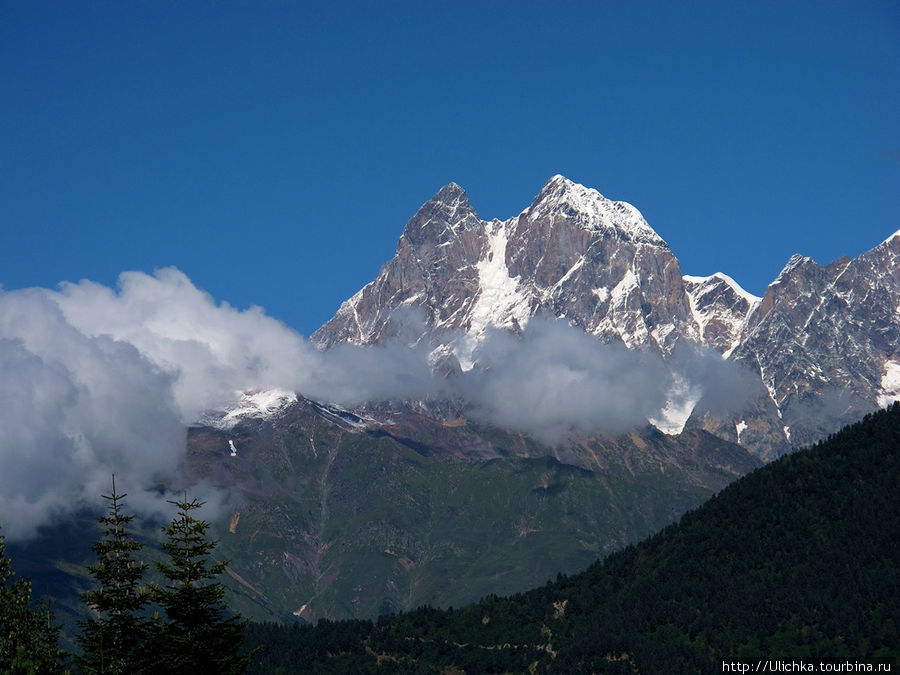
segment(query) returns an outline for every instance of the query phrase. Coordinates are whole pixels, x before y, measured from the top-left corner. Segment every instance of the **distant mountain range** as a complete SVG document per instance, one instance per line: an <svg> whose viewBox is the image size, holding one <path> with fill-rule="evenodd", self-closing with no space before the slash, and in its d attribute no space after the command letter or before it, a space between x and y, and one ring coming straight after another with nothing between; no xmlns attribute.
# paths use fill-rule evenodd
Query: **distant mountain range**
<svg viewBox="0 0 900 675"><path fill-rule="evenodd" d="M823 267L807 257L793 256L761 299L748 293L727 275L686 276L668 245L630 204L607 199L597 192L557 175L550 179L527 209L507 220L480 221L462 188L451 182L425 203L405 226L394 257L383 266L377 278L341 305L336 315L311 336L324 349L343 342L361 345L380 344L400 336L407 341L425 341L434 346L434 360L467 370L477 365L478 347L490 327L521 332L537 314L562 319L604 342L658 353L672 369L671 403L653 422L672 434L687 428L704 428L767 459L814 441L900 396L900 231L857 259L842 258ZM744 376L742 401L724 407L715 395L707 396L682 355L696 349L711 350L738 366ZM412 308L420 312L425 326L414 336L403 319Z"/></svg>

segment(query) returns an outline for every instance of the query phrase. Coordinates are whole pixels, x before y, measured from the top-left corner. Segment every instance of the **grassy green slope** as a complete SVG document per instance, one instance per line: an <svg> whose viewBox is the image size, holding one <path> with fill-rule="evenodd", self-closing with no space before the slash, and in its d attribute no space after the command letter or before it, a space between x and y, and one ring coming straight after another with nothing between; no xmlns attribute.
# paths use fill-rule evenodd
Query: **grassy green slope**
<svg viewBox="0 0 900 675"><path fill-rule="evenodd" d="M758 464L743 450L698 431L675 439L649 429L614 439L582 439L575 448L563 448L569 457L579 452L589 469L562 462L549 455L555 450L502 430L465 424L448 427L422 416L399 422L380 433L351 433L300 405L276 425L254 421L226 433L210 429L196 430L191 439L190 471L233 491L236 507L216 533L221 542L219 554L229 559L233 607L257 619L367 618L424 605L457 606L491 593L503 594L527 589L558 575L582 569L592 561L654 532ZM239 450L237 457L227 456L227 438L233 438Z"/></svg>

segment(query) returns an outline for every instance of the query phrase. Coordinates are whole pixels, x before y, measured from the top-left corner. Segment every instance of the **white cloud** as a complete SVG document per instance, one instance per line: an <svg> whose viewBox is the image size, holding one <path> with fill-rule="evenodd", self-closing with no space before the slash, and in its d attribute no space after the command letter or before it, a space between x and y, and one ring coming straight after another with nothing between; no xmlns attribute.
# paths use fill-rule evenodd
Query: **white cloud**
<svg viewBox="0 0 900 675"><path fill-rule="evenodd" d="M169 268L152 275L130 272L121 275L117 291L89 281L63 284L57 292L38 288L0 293L0 513L5 535L13 539L26 537L58 516L99 502L99 496L108 492L111 472L118 474L118 485L129 493L128 506L147 516L167 509L158 490L159 481L173 474L185 452L186 424L195 421L202 411L234 401L235 392L262 386L303 390L310 375L320 371L321 355L300 336L256 307L240 312L197 289L182 272Z"/></svg>
<svg viewBox="0 0 900 675"><path fill-rule="evenodd" d="M97 502L108 490L110 473L118 474L117 485L129 492L129 507L144 514L166 511L157 486L175 471L185 452L185 427L207 411L235 402L241 391L275 388L293 390L316 399L354 406L369 400L416 399L445 394L467 401L467 414L555 441L574 430L615 432L643 424L663 407L670 375L657 355L629 352L624 346L607 345L561 321L535 318L519 336L491 331L476 351L477 368L446 379L433 375L427 357L433 345L408 346L423 334L422 318L410 313L395 316L397 340L385 346L364 348L342 345L323 353L257 306L241 312L197 289L181 271L170 267L151 274L123 272L116 290L88 281L62 284L58 290L30 289L0 293L0 515L6 536L22 538L61 515ZM709 373L722 380L718 364ZM205 497L216 501L220 496L206 490Z"/></svg>
<svg viewBox="0 0 900 675"><path fill-rule="evenodd" d="M0 461L0 510L5 534L14 539L29 535L36 527L106 493L111 471L127 475L138 490L151 488L155 480L172 471L183 454L185 431L171 398L171 377L155 368L133 346L103 337L87 337L68 323L57 305L41 290L0 293Z"/></svg>

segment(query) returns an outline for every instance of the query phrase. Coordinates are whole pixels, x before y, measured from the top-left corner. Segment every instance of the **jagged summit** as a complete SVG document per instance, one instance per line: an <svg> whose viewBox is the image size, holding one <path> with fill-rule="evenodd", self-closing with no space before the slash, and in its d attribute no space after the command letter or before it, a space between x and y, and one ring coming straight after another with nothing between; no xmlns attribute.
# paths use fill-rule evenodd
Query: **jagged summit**
<svg viewBox="0 0 900 675"><path fill-rule="evenodd" d="M460 185L452 181L440 189L433 199L439 199L454 198L460 195L465 196L465 190Z"/></svg>
<svg viewBox="0 0 900 675"><path fill-rule="evenodd" d="M843 257L823 267L807 256L793 255L744 322L738 344L728 357L758 375L762 384L757 398L747 407L757 410L745 420L725 419L720 414L715 424L707 414L702 428L726 437L739 421L749 425L754 434L766 434L773 448L779 435L782 448L797 447L819 440L841 425L897 398L895 363L900 362L900 265L900 239L890 239L854 259ZM749 430L741 434L741 444L747 442Z"/></svg>
<svg viewBox="0 0 900 675"><path fill-rule="evenodd" d="M708 285L720 283L725 284L737 294L742 297L749 303L755 303L761 301L762 298L754 295L745 290L741 285L728 275L721 272L716 272L711 275L705 277L690 275L683 275L685 282Z"/></svg>
<svg viewBox="0 0 900 675"><path fill-rule="evenodd" d="M762 299L747 292L728 275L718 272L706 277L684 275L683 279L690 304L692 314L700 330L700 341L720 352L727 358L738 345L748 316L758 306Z"/></svg>
<svg viewBox="0 0 900 675"><path fill-rule="evenodd" d="M456 209L462 208L474 211L469 201L465 189L460 186L455 182L451 182L441 188L422 208L432 205L442 204L448 207L451 212Z"/></svg>

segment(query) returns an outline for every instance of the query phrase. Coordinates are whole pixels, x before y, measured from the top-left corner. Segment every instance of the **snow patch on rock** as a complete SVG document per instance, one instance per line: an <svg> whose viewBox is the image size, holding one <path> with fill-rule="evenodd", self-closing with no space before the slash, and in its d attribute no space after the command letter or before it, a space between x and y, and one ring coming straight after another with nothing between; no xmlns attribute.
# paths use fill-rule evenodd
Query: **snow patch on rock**
<svg viewBox="0 0 900 675"><path fill-rule="evenodd" d="M518 277L511 277L506 262L506 250L508 237L507 226L509 222L494 221L486 224L487 232L487 243L485 256L474 265L478 271L479 285L478 295L470 313L469 333L478 336L482 335L487 326L510 328L517 324L523 328L530 316L530 305L528 296L520 287Z"/></svg>
<svg viewBox="0 0 900 675"><path fill-rule="evenodd" d="M737 439L737 443L740 444L742 432L747 429L748 425L744 420L739 420L741 421L735 423L735 427Z"/></svg>

